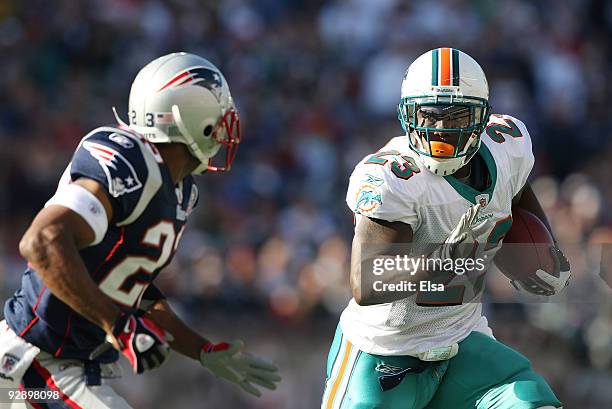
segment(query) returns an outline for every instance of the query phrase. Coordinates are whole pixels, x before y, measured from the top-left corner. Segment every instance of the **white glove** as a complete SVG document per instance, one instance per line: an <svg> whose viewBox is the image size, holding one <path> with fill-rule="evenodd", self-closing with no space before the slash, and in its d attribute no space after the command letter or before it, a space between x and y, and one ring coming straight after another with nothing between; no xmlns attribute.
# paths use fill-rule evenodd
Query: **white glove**
<svg viewBox="0 0 612 409"><path fill-rule="evenodd" d="M569 262L561 250L555 246L551 246L550 249L555 265L552 275L540 269L536 271L534 276L528 277L522 280L511 280L511 284L518 290L522 290L537 295L551 296L557 294L569 284L569 280L571 276L570 266Z"/></svg>
<svg viewBox="0 0 612 409"><path fill-rule="evenodd" d="M434 251L431 256L435 257L439 257L444 260L447 259L465 258L472 257L478 244L476 238L478 235L478 231L483 229L487 223L486 220L475 226L472 226L478 214L481 205L478 203L469 208L465 214L461 217L457 225L450 234L438 250Z"/></svg>
<svg viewBox="0 0 612 409"><path fill-rule="evenodd" d="M260 390L253 385L255 384L271 390L276 389L277 385L281 380L277 367L270 363L247 353L241 352L244 346L242 340L231 343L222 342L217 344L207 343L203 345L200 355L200 361L203 366L208 369L217 377L239 385L245 391L257 397L261 396Z"/></svg>

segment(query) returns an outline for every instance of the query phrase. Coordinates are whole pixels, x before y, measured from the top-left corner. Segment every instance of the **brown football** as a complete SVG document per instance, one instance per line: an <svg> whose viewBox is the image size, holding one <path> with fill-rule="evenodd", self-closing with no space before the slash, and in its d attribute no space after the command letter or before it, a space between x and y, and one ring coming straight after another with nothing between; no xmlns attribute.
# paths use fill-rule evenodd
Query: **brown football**
<svg viewBox="0 0 612 409"><path fill-rule="evenodd" d="M496 255L494 261L498 268L508 277L512 279L521 279L532 275L539 269L552 273L554 269L554 261L550 251L550 245L554 244L553 238L545 225L540 219L530 212L521 208L515 207L512 211L513 224L503 240L503 245Z"/></svg>

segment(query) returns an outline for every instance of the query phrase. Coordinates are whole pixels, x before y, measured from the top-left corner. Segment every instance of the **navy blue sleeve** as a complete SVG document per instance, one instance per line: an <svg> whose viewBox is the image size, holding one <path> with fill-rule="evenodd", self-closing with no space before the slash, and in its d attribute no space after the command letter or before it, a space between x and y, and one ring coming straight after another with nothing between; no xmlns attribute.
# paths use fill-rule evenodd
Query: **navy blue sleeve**
<svg viewBox="0 0 612 409"><path fill-rule="evenodd" d="M125 219L132 213L138 202L147 178L148 170L141 149L137 143L120 134L107 131L99 131L91 134L82 141L73 156L70 167L70 174L73 181L79 178L83 177L95 180L102 184L106 189L109 195L113 209L113 220L117 221Z"/></svg>

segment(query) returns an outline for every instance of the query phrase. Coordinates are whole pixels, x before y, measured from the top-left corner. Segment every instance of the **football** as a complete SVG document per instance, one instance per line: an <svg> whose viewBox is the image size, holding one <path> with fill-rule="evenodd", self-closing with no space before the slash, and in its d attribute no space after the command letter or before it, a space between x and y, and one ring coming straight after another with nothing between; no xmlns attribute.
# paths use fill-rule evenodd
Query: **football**
<svg viewBox="0 0 612 409"><path fill-rule="evenodd" d="M512 211L513 222L511 228L504 237L502 246L495 256L495 263L502 273L512 279L520 279L532 275L539 269L552 273L554 269L554 260L549 250L550 245L554 244L553 239L544 223L532 213L524 209L515 207Z"/></svg>

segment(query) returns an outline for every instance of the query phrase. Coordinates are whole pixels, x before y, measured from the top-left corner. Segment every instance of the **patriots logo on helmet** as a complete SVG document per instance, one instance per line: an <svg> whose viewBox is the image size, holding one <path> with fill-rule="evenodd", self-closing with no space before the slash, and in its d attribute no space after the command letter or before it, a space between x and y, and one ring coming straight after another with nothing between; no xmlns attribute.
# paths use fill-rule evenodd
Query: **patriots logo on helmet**
<svg viewBox="0 0 612 409"><path fill-rule="evenodd" d="M169 89L179 87L185 85L191 85L200 86L205 88L212 92L216 99L220 101L221 96L222 80L219 73L206 67L194 67L180 73L172 78L157 91L160 92Z"/></svg>
<svg viewBox="0 0 612 409"><path fill-rule="evenodd" d="M124 156L110 147L89 141L83 142L83 148L90 152L91 155L98 161L106 175L110 194L114 197L118 197L126 193L130 193L143 187L134 168Z"/></svg>

